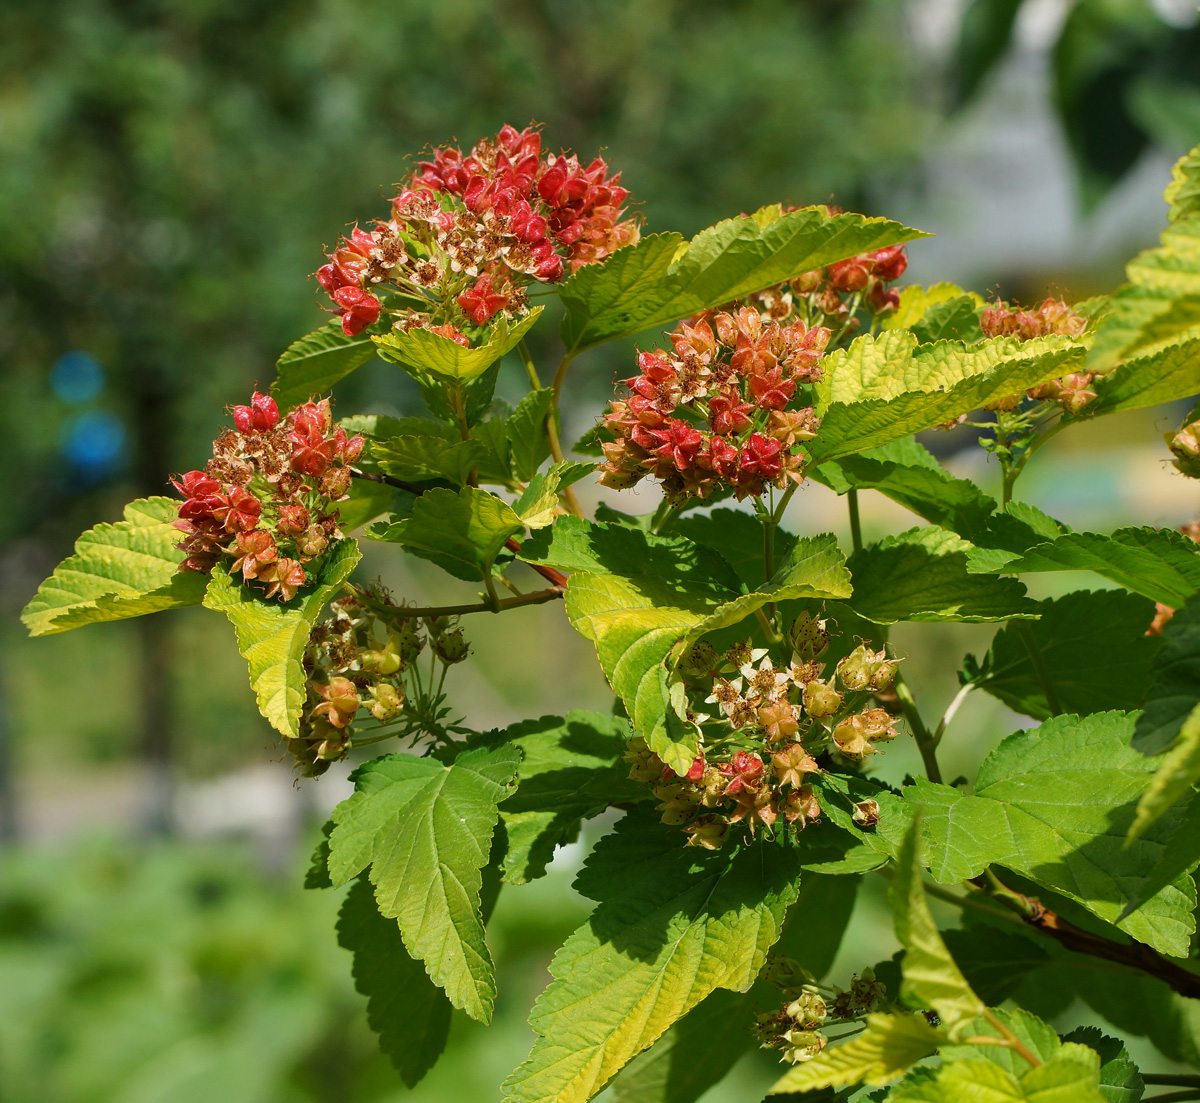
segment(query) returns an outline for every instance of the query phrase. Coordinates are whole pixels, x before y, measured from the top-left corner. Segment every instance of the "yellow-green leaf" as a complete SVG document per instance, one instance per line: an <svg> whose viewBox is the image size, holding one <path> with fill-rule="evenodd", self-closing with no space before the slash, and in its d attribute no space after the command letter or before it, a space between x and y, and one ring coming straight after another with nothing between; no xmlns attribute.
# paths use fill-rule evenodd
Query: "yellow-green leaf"
<svg viewBox="0 0 1200 1103"><path fill-rule="evenodd" d="M261 591L234 582L223 563L215 566L203 601L204 607L224 612L236 630L239 651L247 661L251 685L256 693L260 713L282 734L292 739L298 735L300 715L305 699L305 676L301 660L313 625L324 606L350 574L361 557L356 541L348 538L337 542L329 549L314 588L303 590L287 604L263 597Z"/></svg>
<svg viewBox="0 0 1200 1103"><path fill-rule="evenodd" d="M830 1087L862 1083L877 1087L901 1075L917 1062L932 1055L947 1036L946 1032L936 1029L920 1014L876 1014L867 1016L867 1031L848 1042L830 1046L813 1059L793 1066L771 1089L772 1094L802 1093Z"/></svg>
<svg viewBox="0 0 1200 1103"><path fill-rule="evenodd" d="M443 380L466 384L480 377L497 361L516 346L538 319L544 308L538 306L513 324L501 313L492 325L483 344L465 348L450 338L436 334L425 328L414 328L406 332L398 330L371 337L381 358L411 370Z"/></svg>
<svg viewBox="0 0 1200 1103"><path fill-rule="evenodd" d="M983 1014L987 1008L970 987L945 945L931 914L926 900L918 854L922 819L917 815L900 850L892 885L889 892L897 937L905 951L902 961L902 996L913 998L936 1011L952 1038L966 1025Z"/></svg>
<svg viewBox="0 0 1200 1103"><path fill-rule="evenodd" d="M75 554L63 561L40 587L21 615L32 636L48 635L88 624L128 618L166 609L200 604L208 580L203 574L177 570L185 555L175 547L182 535L172 525L178 518L179 501L165 497L155 497L133 501L125 507L123 521L98 525L82 534L75 543Z"/></svg>

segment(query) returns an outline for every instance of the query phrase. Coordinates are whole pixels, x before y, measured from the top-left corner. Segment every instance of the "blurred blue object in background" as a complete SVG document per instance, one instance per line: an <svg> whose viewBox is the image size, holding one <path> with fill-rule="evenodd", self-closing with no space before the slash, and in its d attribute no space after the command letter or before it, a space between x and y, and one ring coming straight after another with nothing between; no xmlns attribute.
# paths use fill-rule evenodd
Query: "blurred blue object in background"
<svg viewBox="0 0 1200 1103"><path fill-rule="evenodd" d="M64 428L62 442L62 453L72 466L77 477L88 485L95 485L105 480L121 469L127 450L127 436L125 426L117 416L107 410L93 410L82 413L68 421Z"/></svg>
<svg viewBox="0 0 1200 1103"><path fill-rule="evenodd" d="M101 365L90 355L84 351L73 350L62 355L55 361L51 370L51 385L56 397L67 403L76 404L86 402L96 398L103 390L105 383L105 374Z"/></svg>

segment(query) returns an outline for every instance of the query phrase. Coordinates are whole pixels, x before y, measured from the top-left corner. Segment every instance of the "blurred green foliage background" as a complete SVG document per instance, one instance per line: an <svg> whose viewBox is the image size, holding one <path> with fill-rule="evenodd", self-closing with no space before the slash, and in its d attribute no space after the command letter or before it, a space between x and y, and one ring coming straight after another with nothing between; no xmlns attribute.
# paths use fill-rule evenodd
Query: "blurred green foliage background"
<svg viewBox="0 0 1200 1103"><path fill-rule="evenodd" d="M201 465L227 406L270 382L277 353L324 320L311 273L346 226L376 217L423 147L540 120L546 144L604 155L622 171L649 229L695 230L770 202L828 202L881 215L923 210L934 145L954 126L986 145L989 126L969 121L1044 0L694 0L497 0L38 0L0 0L0 433L8 477L0 481L0 858L0 1097L8 1103L385 1102L408 1094L375 1048L333 931L336 898L299 889L299 869L321 813L342 794L333 778L293 793L272 734L255 711L227 625L199 609L27 642L14 616L82 529L118 515L125 500L164 491L166 473ZM1047 100L1060 113L1083 207L1094 207L1148 155L1200 142L1200 31L1166 2L1063 0L1048 52ZM530 1038L523 1021L554 947L586 912L569 886L574 850L541 883L503 894L491 926L504 996L492 1031L457 1021L450 1056L415 1097L489 1099ZM589 649L552 610L531 609L469 626L476 658L457 671L456 697L471 724L487 728L531 714L611 704ZM1165 480L1151 414L1085 433L1028 474L1030 497L1071 523L1114 524L1136 499L1140 520L1177 524L1198 510ZM986 650L989 629L922 626L901 633L915 686L934 712L948 701L963 652ZM380 362L338 389L339 411L415 412L415 387ZM567 417L582 429L599 410L630 348L599 349L577 365ZM969 768L1015 721L995 702L972 700L961 714L962 742L947 748L950 770ZM840 978L893 950L873 929L871 896L853 920L856 940L834 968ZM445 581L371 552L366 566L407 596L437 599ZM815 487L803 495L791 520L811 531L844 528L843 506ZM1044 295L1047 274L972 261L1007 294ZM773 1075L761 1061L711 1098L750 1099ZM869 533L913 521L877 502L863 517ZM897 745L885 773L898 781L916 757ZM546 322L534 350L553 355L554 322ZM952 462L979 474L981 456L968 451ZM1092 292L1095 271L1072 274Z"/></svg>

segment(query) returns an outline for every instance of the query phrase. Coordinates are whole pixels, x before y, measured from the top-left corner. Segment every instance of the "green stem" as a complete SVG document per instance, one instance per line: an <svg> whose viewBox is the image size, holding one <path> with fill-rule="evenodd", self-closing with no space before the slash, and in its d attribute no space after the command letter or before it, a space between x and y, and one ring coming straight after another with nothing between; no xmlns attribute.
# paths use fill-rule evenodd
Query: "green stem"
<svg viewBox="0 0 1200 1103"><path fill-rule="evenodd" d="M933 734L932 741L935 748L940 744L946 729L966 697L975 687L975 683L968 683L961 687L946 709Z"/></svg>
<svg viewBox="0 0 1200 1103"><path fill-rule="evenodd" d="M1177 1092L1172 1092L1145 1098L1142 1103L1183 1103L1187 1101L1200 1100L1200 1089L1188 1088Z"/></svg>
<svg viewBox="0 0 1200 1103"><path fill-rule="evenodd" d="M1014 463L1010 463L1003 461L1002 507L1009 504L1016 481L1033 455L1050 439L1063 429L1067 423L1061 419L1044 432L1037 434Z"/></svg>
<svg viewBox="0 0 1200 1103"><path fill-rule="evenodd" d="M656 508L650 522L650 531L655 534L659 534L670 525L682 507L682 503L671 503L665 496Z"/></svg>
<svg viewBox="0 0 1200 1103"><path fill-rule="evenodd" d="M1032 663L1052 715L1062 715L1063 709L1052 680L1046 668L1041 650L1027 623L1021 620L1013 620L1012 624L1023 643Z"/></svg>
<svg viewBox="0 0 1200 1103"><path fill-rule="evenodd" d="M550 407L545 422L545 431L552 458L555 463L564 462L564 454L562 449L557 427L558 400L563 378L572 357L569 353L561 363L553 383L553 393ZM536 390L542 389L539 374L523 339L517 346L532 387ZM584 517L584 513L573 487L568 486L561 491L560 495L564 505L575 516Z"/></svg>
<svg viewBox="0 0 1200 1103"><path fill-rule="evenodd" d="M860 552L863 546L857 489L852 487L847 494L852 546L854 552Z"/></svg>
<svg viewBox="0 0 1200 1103"><path fill-rule="evenodd" d="M1014 1032L1006 1025L989 1009L985 1009L982 1016L997 1030L1002 1034L1009 1047L1034 1067L1040 1066L1041 1062L1020 1040Z"/></svg>
<svg viewBox="0 0 1200 1103"><path fill-rule="evenodd" d="M769 645L773 646L781 643L783 638L777 630L762 607L755 609L755 615L759 623L763 630Z"/></svg>
<svg viewBox="0 0 1200 1103"><path fill-rule="evenodd" d="M1142 1079L1146 1084L1153 1085L1200 1088L1200 1076L1189 1074L1162 1074L1142 1073Z"/></svg>
<svg viewBox="0 0 1200 1103"><path fill-rule="evenodd" d="M535 364L524 340L521 340L518 345L518 351L521 358L529 379L532 390L539 390L543 388Z"/></svg>
<svg viewBox="0 0 1200 1103"><path fill-rule="evenodd" d="M771 515L771 520L776 526L780 524L787 506L790 502L791 498L799 487L798 483L793 482L784 493Z"/></svg>
<svg viewBox="0 0 1200 1103"><path fill-rule="evenodd" d="M564 587L554 586L544 590L528 593L515 597L496 600L495 606L490 602L426 607L402 606L391 607L375 606L375 613L385 619L430 617L437 616L455 616L481 612L496 612L519 607L545 603L563 597Z"/></svg>
<svg viewBox="0 0 1200 1103"><path fill-rule="evenodd" d="M764 581L768 582L774 577L775 571L774 544L775 524L769 515L763 515L763 555Z"/></svg>
<svg viewBox="0 0 1200 1103"><path fill-rule="evenodd" d="M920 714L910 689L898 674L893 685L903 713L908 722L924 764L928 780L937 783L942 783L942 776L936 756L936 745Z"/></svg>

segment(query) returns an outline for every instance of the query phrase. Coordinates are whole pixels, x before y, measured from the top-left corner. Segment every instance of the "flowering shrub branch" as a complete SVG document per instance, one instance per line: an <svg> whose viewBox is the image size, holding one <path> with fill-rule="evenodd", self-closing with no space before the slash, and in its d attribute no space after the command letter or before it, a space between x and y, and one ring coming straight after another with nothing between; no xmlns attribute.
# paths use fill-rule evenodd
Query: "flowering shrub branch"
<svg viewBox="0 0 1200 1103"><path fill-rule="evenodd" d="M1194 958L1200 759L1200 525L1076 533L1015 495L1022 471L1057 434L1102 415L1184 399L1200 386L1193 289L1200 276L1200 158L1182 160L1168 192L1172 225L1111 296L1086 302L996 303L951 285L901 286L915 229L826 207L770 207L683 238L641 232L618 172L544 147L538 130L504 127L493 139L432 150L394 197L388 217L343 237L316 275L337 319L287 350L273 390L236 407L204 466L172 479L177 495L131 503L122 521L87 532L24 613L34 634L202 603L232 621L259 705L306 777L353 757L355 793L335 809L307 883L351 890L338 926L386 1048L409 1081L431 1068L445 1045L451 1006L488 1022L497 993L482 891L485 868L512 890L543 874L555 848L608 808L623 816L595 845L575 884L596 909L558 954L531 1017L536 1043L503 1087L506 1103L585 1101L614 1079L630 1099L695 1100L751 1046L770 1050L784 1065L775 1094L880 1087L874 1099L1131 1099L1173 1074L1140 1074L1121 1041L1088 1029L1061 1036L1044 1021L1071 999L1179 1059L1173 1027L1200 990ZM588 638L617 700L612 716L578 710L489 731L471 730L452 703L472 616L540 606ZM889 628L904 621L997 624L988 653L961 658L957 694L936 724L922 711ZM558 408L571 367L596 343L646 332L626 376L575 450L563 449ZM427 559L476 594L426 607L350 578L362 538ZM427 417L336 416L326 391L377 353L420 384ZM899 959L860 962L844 986L826 976L867 872L887 877ZM1030 723L993 747L974 778L947 782L937 752L962 734L957 709L976 690L994 696ZM967 424L998 467L998 495L945 469L917 435ZM524 337L542 316L532 296L560 297L565 352L547 387ZM812 480L847 498L849 542L813 531L797 492ZM1041 571L1097 573L1115 588L1035 601L1019 579ZM861 525L859 498L881 492L925 523L875 540ZM1167 437L1162 459L1182 478L1200 478L1200 417L1195 409ZM530 390L514 409L493 401L499 363L519 356ZM622 513L620 492L651 480L662 497L649 516ZM912 738L924 773L898 782L888 748ZM689 1075L676 1091L645 1071L664 1052ZM963 926L939 931L928 895L962 908ZM387 994L366 979L384 962L412 981ZM540 589L526 591L518 563L537 573Z"/></svg>

